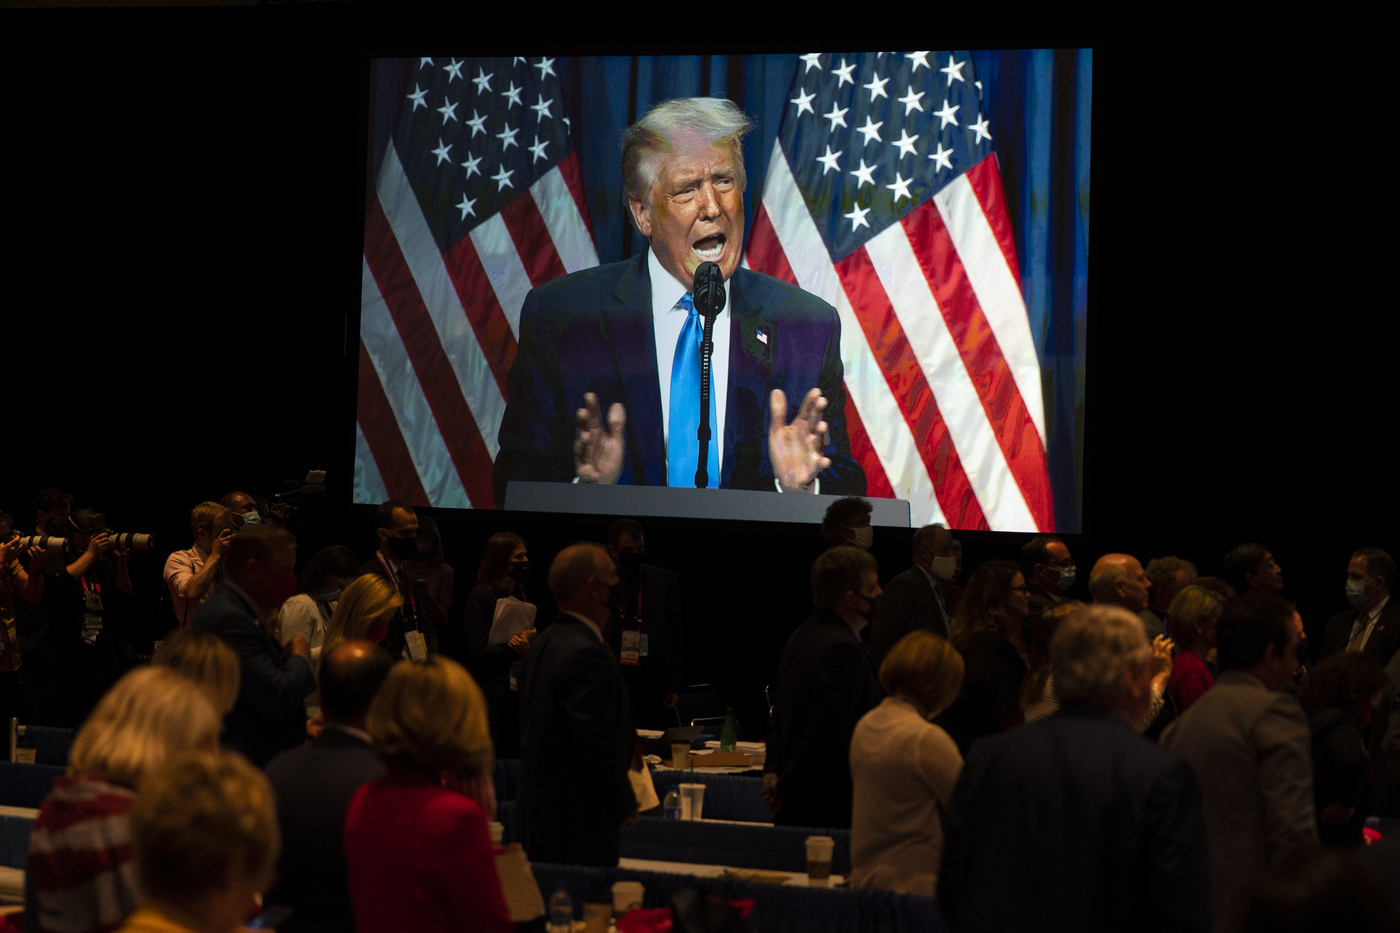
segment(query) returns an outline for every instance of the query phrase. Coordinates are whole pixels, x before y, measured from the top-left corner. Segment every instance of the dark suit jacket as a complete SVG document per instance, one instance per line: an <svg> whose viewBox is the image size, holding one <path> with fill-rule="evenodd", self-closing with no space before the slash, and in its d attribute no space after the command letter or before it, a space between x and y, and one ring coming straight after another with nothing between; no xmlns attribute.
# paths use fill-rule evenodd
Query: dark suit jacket
<svg viewBox="0 0 1400 933"><path fill-rule="evenodd" d="M780 657L777 712L768 740L765 770L777 774L782 805L774 821L783 825L843 828L851 825L853 787L849 763L849 748L857 721L884 698L865 648L844 620L829 610L820 610L793 633Z"/></svg>
<svg viewBox="0 0 1400 933"><path fill-rule="evenodd" d="M278 886L267 896L268 903L290 905L296 912L277 928L284 933L355 933L342 840L347 810L356 791L364 783L385 774L385 767L363 739L329 725L313 743L278 754L267 766L266 773L275 792L282 842Z"/></svg>
<svg viewBox="0 0 1400 933"><path fill-rule="evenodd" d="M211 631L225 641L239 657L241 670L240 688L236 704L225 720L227 740L257 766L262 768L278 752L303 744L306 737L305 696L316 688L315 676L308 660L294 653L284 660L282 648L260 623L258 611L248 597L228 580L194 612L190 625Z"/></svg>
<svg viewBox="0 0 1400 933"><path fill-rule="evenodd" d="M1072 702L1048 719L983 739L972 747L956 785L945 826L945 842L937 893L948 926L955 931L1167 931L1208 931L1211 923L1210 884L1201 797L1193 771L1185 761L1139 736L1116 710Z"/></svg>
<svg viewBox="0 0 1400 933"><path fill-rule="evenodd" d="M1365 653L1373 655L1384 667L1400 648L1400 605L1393 594L1382 610L1363 649ZM1359 614L1354 608L1331 617L1326 625L1318 656L1318 660L1345 651L1351 636L1351 630Z"/></svg>
<svg viewBox="0 0 1400 933"><path fill-rule="evenodd" d="M615 657L592 629L578 618L565 612L533 639L522 668L520 696L522 731L521 781L516 812L525 849L532 861L600 866L617 864L621 824L636 810L637 802L628 777L635 743L627 691Z"/></svg>
<svg viewBox="0 0 1400 933"><path fill-rule="evenodd" d="M934 584L922 568L914 566L890 580L884 588L878 616L872 625L870 637L871 657L876 668L894 645L905 635L919 628L924 628L944 638L949 637L951 621L940 605Z"/></svg>
<svg viewBox="0 0 1400 933"><path fill-rule="evenodd" d="M505 642L489 644L489 635L499 598L491 586L477 585L468 595L464 615L464 636L459 646L454 639L452 650L447 647L448 640L444 638L444 651L468 669L489 698L501 697L508 690L510 666L522 657ZM519 599L524 594L518 588L515 594Z"/></svg>
<svg viewBox="0 0 1400 933"><path fill-rule="evenodd" d="M642 669L650 666L657 671L657 683L673 693L683 686L684 653L679 584L676 574L663 568L643 563L638 580L621 575L627 612L625 621L616 611L605 634L615 652L620 651L620 634L626 624L636 625L640 631L648 636L648 655L640 659ZM641 592L641 616L636 619L635 600L638 587Z"/></svg>
<svg viewBox="0 0 1400 933"><path fill-rule="evenodd" d="M1028 667L1012 643L994 632L980 631L970 635L958 648L964 660L965 676L961 695L940 717L941 723L957 743L962 754L966 756L973 742L984 736L1005 730L1021 721L1020 692Z"/></svg>
<svg viewBox="0 0 1400 933"><path fill-rule="evenodd" d="M409 600L405 597L403 604L390 621L387 635L379 642L396 660L405 656L406 641L405 632L414 628L421 628L429 654L439 653L440 649L436 628L426 611L419 611L414 619L409 619ZM360 569L360 574L375 574L388 579L397 591L401 583L389 575L375 553Z"/></svg>
<svg viewBox="0 0 1400 933"><path fill-rule="evenodd" d="M619 484L667 485L662 414L647 256L645 251L632 259L574 273L531 290L521 310L518 353L508 379L507 406L498 436L500 448L494 467L495 500L501 506L509 480L571 482L574 477L575 414L587 392L596 392L603 413L615 402L622 402L627 412L625 455ZM825 410L830 440L823 452L833 463L820 474L822 494L865 495L866 477L851 455L845 420L845 394L840 353L840 323L836 311L820 299L763 274L740 268L732 275L727 313L732 314L727 401L720 488L775 489L767 442L770 391L782 388L789 401L789 419L806 391L819 386L829 402Z"/></svg>

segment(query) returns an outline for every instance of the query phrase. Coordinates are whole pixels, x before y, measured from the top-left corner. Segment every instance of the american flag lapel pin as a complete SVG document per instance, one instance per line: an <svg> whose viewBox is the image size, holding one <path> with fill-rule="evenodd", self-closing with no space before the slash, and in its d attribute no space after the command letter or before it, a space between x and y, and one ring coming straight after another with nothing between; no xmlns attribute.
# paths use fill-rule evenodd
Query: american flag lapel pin
<svg viewBox="0 0 1400 933"><path fill-rule="evenodd" d="M756 330L756 338L766 346L768 343L768 335L764 331L760 330Z"/></svg>

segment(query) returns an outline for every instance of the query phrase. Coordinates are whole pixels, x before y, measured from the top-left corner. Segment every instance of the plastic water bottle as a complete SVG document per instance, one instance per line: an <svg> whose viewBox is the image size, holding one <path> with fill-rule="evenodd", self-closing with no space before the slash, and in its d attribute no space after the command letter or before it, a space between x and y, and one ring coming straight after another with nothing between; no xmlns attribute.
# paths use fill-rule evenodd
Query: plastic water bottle
<svg viewBox="0 0 1400 933"><path fill-rule="evenodd" d="M681 800L677 789L674 786L665 797L663 802L665 818L669 820L679 820L681 815Z"/></svg>
<svg viewBox="0 0 1400 933"><path fill-rule="evenodd" d="M723 726L720 738L720 752L732 752L736 750L737 738L737 730L733 715L732 708L727 708L725 722Z"/></svg>
<svg viewBox="0 0 1400 933"><path fill-rule="evenodd" d="M573 911L572 899L561 882L549 900L550 933L572 933Z"/></svg>

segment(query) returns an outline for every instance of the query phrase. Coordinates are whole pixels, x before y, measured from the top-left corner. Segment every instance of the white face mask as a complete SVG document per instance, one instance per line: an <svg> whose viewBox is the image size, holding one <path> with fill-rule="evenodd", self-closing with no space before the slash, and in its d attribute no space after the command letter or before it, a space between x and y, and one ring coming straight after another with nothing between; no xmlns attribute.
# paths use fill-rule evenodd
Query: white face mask
<svg viewBox="0 0 1400 933"><path fill-rule="evenodd" d="M873 542L873 529L869 526L848 529L851 533L851 545L865 551L869 551Z"/></svg>
<svg viewBox="0 0 1400 933"><path fill-rule="evenodd" d="M261 520L260 513L255 510L241 514L245 525L250 525L261 524Z"/></svg>
<svg viewBox="0 0 1400 933"><path fill-rule="evenodd" d="M951 580L954 576L957 564L957 559L952 556L945 556L943 557L934 557L931 562L931 571L934 576L941 580Z"/></svg>

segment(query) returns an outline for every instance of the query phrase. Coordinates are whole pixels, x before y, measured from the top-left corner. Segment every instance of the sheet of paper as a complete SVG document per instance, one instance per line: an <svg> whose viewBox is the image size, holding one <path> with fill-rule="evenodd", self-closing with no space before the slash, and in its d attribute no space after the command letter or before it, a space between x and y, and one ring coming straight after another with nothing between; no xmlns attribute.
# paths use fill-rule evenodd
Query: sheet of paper
<svg viewBox="0 0 1400 933"><path fill-rule="evenodd" d="M534 627L537 610L536 606L511 596L497 600L495 608L492 626L488 636L488 644L496 644L507 642L514 636Z"/></svg>

